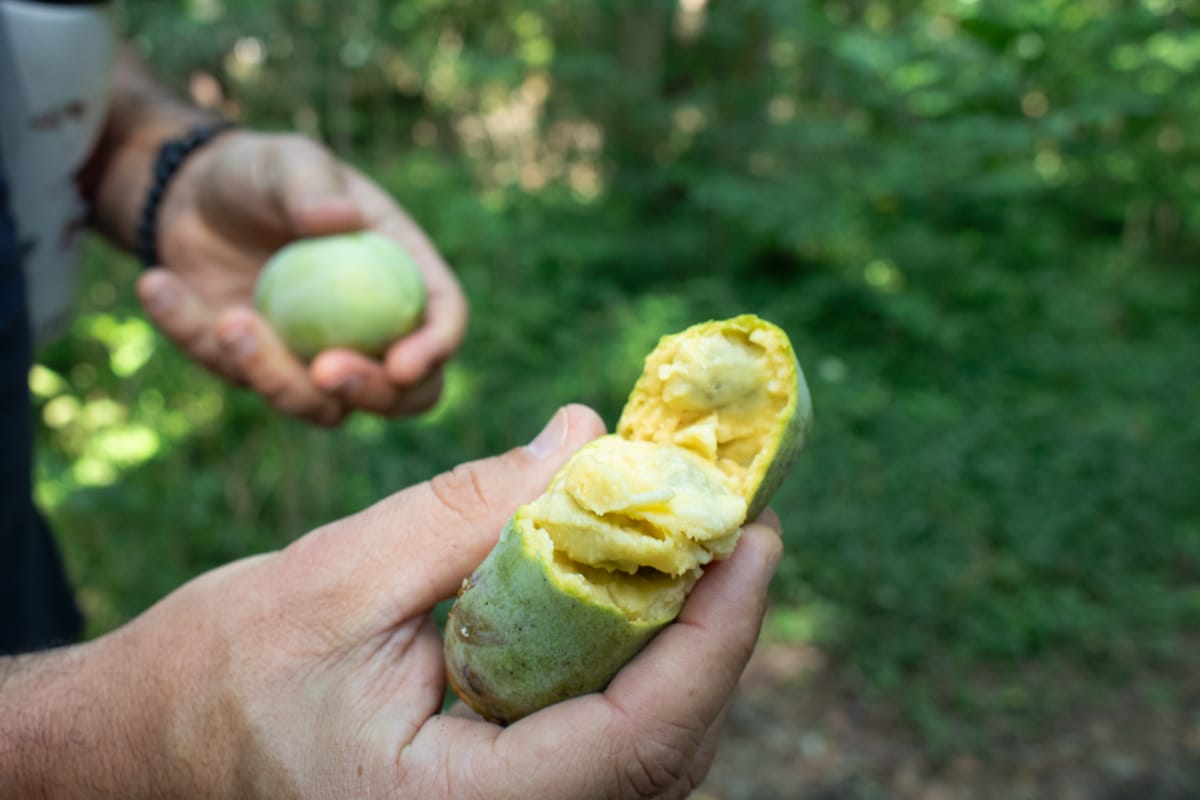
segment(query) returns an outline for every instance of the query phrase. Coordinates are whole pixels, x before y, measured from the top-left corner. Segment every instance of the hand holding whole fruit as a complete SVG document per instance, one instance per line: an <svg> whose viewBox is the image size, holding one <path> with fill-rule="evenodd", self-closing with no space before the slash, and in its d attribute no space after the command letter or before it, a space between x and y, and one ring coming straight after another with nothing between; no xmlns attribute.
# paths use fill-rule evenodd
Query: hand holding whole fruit
<svg viewBox="0 0 1200 800"><path fill-rule="evenodd" d="M431 408L440 395L444 367L458 351L467 327L468 305L454 272L419 224L381 186L306 136L235 129L215 138L186 159L162 199L158 222L160 266L145 270L138 282L138 295L150 320L186 355L221 378L256 392L276 411L323 426L337 425L355 410L395 417L416 414ZM257 282L267 261L288 242L312 240L362 230L399 244L418 264L426 304L418 327L390 345L381 358L345 348L326 350L308 362L296 356L255 308Z"/></svg>

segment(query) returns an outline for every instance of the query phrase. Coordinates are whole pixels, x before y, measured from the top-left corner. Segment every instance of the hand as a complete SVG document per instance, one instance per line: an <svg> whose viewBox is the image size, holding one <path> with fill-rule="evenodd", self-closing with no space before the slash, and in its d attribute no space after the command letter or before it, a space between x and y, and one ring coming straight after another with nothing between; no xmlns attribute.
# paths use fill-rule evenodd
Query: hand
<svg viewBox="0 0 1200 800"><path fill-rule="evenodd" d="M445 685L441 638L429 614L483 559L516 505L537 496L573 451L604 431L599 418L582 406L561 410L531 446L459 468L398 494L358 514L315 531L281 552L235 563L191 582L123 629L84 647L108 648L95 674L119 676L118 700L79 691L88 708L106 709L104 736L157 782L137 788L151 796L223 797L562 798L684 797L701 781L711 761L720 719L756 641L771 573L781 548L775 524L749 524L732 558L710 567L689 598L678 621L664 630L601 692L551 706L503 729L456 709L439 714ZM113 720L112 708L145 708L135 725ZM72 717L74 737L87 743L78 717ZM103 775L127 774L130 768L108 765ZM114 794L141 797L126 782ZM58 796L73 796L60 781ZM76 769L79 760L58 759Z"/></svg>
<svg viewBox="0 0 1200 800"><path fill-rule="evenodd" d="M233 131L222 134L188 158L168 189L159 216L159 253L165 268L148 270L138 284L139 297L155 324L194 359L232 382L252 386L276 409L320 425L334 425L356 408L387 415L413 414L433 406L441 392L443 363L456 351L466 330L467 306L460 285L424 233L384 191L316 143L298 135ZM255 282L268 256L293 239L369 228L396 239L414 255L429 290L425 319L421 327L392 346L380 362L343 348L324 351L307 366L292 355L251 306Z"/></svg>

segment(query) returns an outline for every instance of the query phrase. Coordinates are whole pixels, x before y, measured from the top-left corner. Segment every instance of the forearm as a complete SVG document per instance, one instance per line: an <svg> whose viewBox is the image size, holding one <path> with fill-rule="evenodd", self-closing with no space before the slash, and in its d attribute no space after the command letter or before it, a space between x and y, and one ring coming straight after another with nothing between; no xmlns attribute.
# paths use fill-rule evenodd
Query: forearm
<svg viewBox="0 0 1200 800"><path fill-rule="evenodd" d="M92 178L84 188L93 204L93 216L96 226L113 240L128 247L135 245L137 226L144 198L151 181L153 165L160 146L164 141L182 134L197 125L216 120L212 114L199 109L176 97L154 81L139 58L126 45L119 50L112 83L109 112L101 137L85 171Z"/></svg>
<svg viewBox="0 0 1200 800"><path fill-rule="evenodd" d="M144 745L151 740L143 714L145 704L135 702L128 672L114 655L110 641L102 639L88 644L35 654L0 659L0 798L132 798L150 796L154 790L147 777L154 767Z"/></svg>

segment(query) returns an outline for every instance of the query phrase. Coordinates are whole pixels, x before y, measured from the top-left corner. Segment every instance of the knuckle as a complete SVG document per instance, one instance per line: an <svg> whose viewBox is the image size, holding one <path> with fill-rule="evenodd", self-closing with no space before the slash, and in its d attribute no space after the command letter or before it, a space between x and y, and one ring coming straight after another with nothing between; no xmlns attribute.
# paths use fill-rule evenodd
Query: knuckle
<svg viewBox="0 0 1200 800"><path fill-rule="evenodd" d="M307 396L303 393L297 394L285 394L270 397L268 401L272 406L283 413L319 427L328 428L336 427L342 420L344 415L336 404L329 403Z"/></svg>
<svg viewBox="0 0 1200 800"><path fill-rule="evenodd" d="M416 747L411 745L402 749L396 762L396 786L400 788L400 797L441 797L468 800L495 796L496 789L485 790L483 782L478 779L469 751L454 758L428 758ZM428 723L429 727L444 726L445 719L435 718Z"/></svg>
<svg viewBox="0 0 1200 800"><path fill-rule="evenodd" d="M318 424L327 425L335 424L334 413L335 409L313 397L294 383L287 375L264 369L253 376L252 385L255 391L264 398L269 405L283 413Z"/></svg>
<svg viewBox="0 0 1200 800"><path fill-rule="evenodd" d="M197 358L197 360L210 370L214 374L234 387L243 388L249 387L249 383L242 371L230 364L224 359L215 356L209 359Z"/></svg>
<svg viewBox="0 0 1200 800"><path fill-rule="evenodd" d="M333 427L340 423L346 415L347 411L343 403L311 386L304 376L279 363L265 348L256 347L240 352L234 347L229 357L244 382L258 394L273 408L283 413L323 427Z"/></svg>
<svg viewBox="0 0 1200 800"><path fill-rule="evenodd" d="M458 466L431 479L430 486L432 494L445 509L463 520L476 518L489 508L490 502L485 491L477 468L472 464Z"/></svg>
<svg viewBox="0 0 1200 800"><path fill-rule="evenodd" d="M341 424L347 416L347 410L337 403L325 402L305 409L302 413L303 418L313 425L324 428L334 428Z"/></svg>
<svg viewBox="0 0 1200 800"><path fill-rule="evenodd" d="M154 321L165 336L181 350L205 364L212 364L220 358L222 349L212 328L206 320L189 313L184 313L171 316L153 317Z"/></svg>
<svg viewBox="0 0 1200 800"><path fill-rule="evenodd" d="M440 398L441 388L440 385L431 389L426 387L410 393L401 394L389 408L389 413L396 416L418 414L428 411L434 407Z"/></svg>
<svg viewBox="0 0 1200 800"><path fill-rule="evenodd" d="M302 414L308 410L308 404L297 397L293 389L293 384L285 375L269 370L254 370L254 364L247 364L243 362L243 368L252 376L251 380L255 390L273 406L287 413Z"/></svg>
<svg viewBox="0 0 1200 800"><path fill-rule="evenodd" d="M627 796L633 798L656 798L689 780L692 756L699 747L699 737L689 728L677 727L666 736L645 737L635 742L629 757L622 765L621 782L628 790Z"/></svg>
<svg viewBox="0 0 1200 800"><path fill-rule="evenodd" d="M397 404L396 391L386 383L368 379L363 385L341 395L345 403L356 409L386 416L392 416L392 410Z"/></svg>
<svg viewBox="0 0 1200 800"><path fill-rule="evenodd" d="M278 135L277 146L272 151L272 174L278 179L288 175L295 177L300 175L308 176L313 166L323 166L327 167L336 163L333 153L322 144L303 134L291 132ZM289 169L298 163L307 165L309 169L297 171Z"/></svg>
<svg viewBox="0 0 1200 800"><path fill-rule="evenodd" d="M678 785L679 797L689 797L693 791L701 786L707 778L715 756L715 747L700 752L687 771L682 782Z"/></svg>
<svg viewBox="0 0 1200 800"><path fill-rule="evenodd" d="M740 678L742 673L752 657L756 647L758 631L757 627L751 630L746 630L736 641L732 649L737 659L732 660L729 667L730 673L728 684L732 688Z"/></svg>
<svg viewBox="0 0 1200 800"><path fill-rule="evenodd" d="M180 319L161 326L170 339L182 350L203 363L208 364L213 364L218 360L219 348L211 331L207 326L196 320L186 319Z"/></svg>
<svg viewBox="0 0 1200 800"><path fill-rule="evenodd" d="M284 147L293 149L298 153L312 155L328 156L329 152L327 148L309 136L293 131L279 134L279 141Z"/></svg>

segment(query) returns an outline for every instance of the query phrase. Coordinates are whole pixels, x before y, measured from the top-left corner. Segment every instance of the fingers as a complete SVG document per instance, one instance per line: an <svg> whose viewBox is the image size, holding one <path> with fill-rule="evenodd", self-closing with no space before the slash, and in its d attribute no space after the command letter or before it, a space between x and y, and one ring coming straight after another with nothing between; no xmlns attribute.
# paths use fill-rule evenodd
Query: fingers
<svg viewBox="0 0 1200 800"><path fill-rule="evenodd" d="M458 348L465 334L468 317L468 304L461 287L449 266L422 228L384 191L356 170L345 166L346 179L362 213L365 226L394 239L411 255L421 271L427 291L426 309L421 327L392 346L383 359L389 379L401 386L411 385L448 359Z"/></svg>
<svg viewBox="0 0 1200 800"><path fill-rule="evenodd" d="M422 231L400 211L397 224L402 228L398 236L420 267L426 285L427 299L424 317L421 327L392 346L385 356L384 364L390 378L401 386L413 383L432 365L441 364L457 350L465 335L468 319L468 304L464 293L449 267Z"/></svg>
<svg viewBox="0 0 1200 800"><path fill-rule="evenodd" d="M364 226L363 215L358 202L350 195L347 170L328 150L308 138L297 135L284 135L279 138L277 146L268 151L269 164L263 174L268 183L266 195L275 198L296 238L354 231Z"/></svg>
<svg viewBox="0 0 1200 800"><path fill-rule="evenodd" d="M376 374L374 361L369 369L361 362L356 366L346 359L346 354L331 352L320 356L313 366L314 381L324 388L331 389L355 371L362 380L356 381L354 397L342 395L352 406L377 413L394 415L416 413L432 407L440 393L441 370L445 362L457 351L465 335L469 311L466 297L450 269L427 237L403 211L388 200L388 214L376 230L400 242L413 257L421 271L426 291L426 306L420 327L393 343L382 358L382 372Z"/></svg>
<svg viewBox="0 0 1200 800"><path fill-rule="evenodd" d="M365 615L373 625L390 625L396 620L427 612L438 602L453 595L473 569L483 560L517 506L540 495L556 472L579 447L604 432L603 422L591 409L573 404L559 410L534 442L495 457L465 464L385 500L360 513L311 534L293 545L288 555L293 567L306 573L295 578L328 597L327 603L340 607L344 615Z"/></svg>
<svg viewBox="0 0 1200 800"><path fill-rule="evenodd" d="M210 306L185 282L169 271L159 268L147 271L138 281L138 295L150 318L178 347L200 364L235 384L249 386L262 394L271 405L285 413L323 425L333 425L345 415L345 409L337 399L320 392L309 380L303 367L286 349L261 318L247 309L237 309L221 314Z"/></svg>
<svg viewBox="0 0 1200 800"><path fill-rule="evenodd" d="M392 382L379 362L347 349L332 349L319 354L310 365L309 371L313 384L329 394L338 396L347 406L387 416L416 414L430 409L440 397L444 380L443 371L440 364L414 384L402 386Z"/></svg>
<svg viewBox="0 0 1200 800"><path fill-rule="evenodd" d="M344 418L347 409L337 398L325 393L311 382L307 367L295 357L261 317L246 308L233 308L222 315L217 322L216 333L225 357L248 386L260 394L270 405L286 414L304 419L318 425L335 425Z"/></svg>
<svg viewBox="0 0 1200 800"><path fill-rule="evenodd" d="M691 764L686 778L683 782L683 788L687 790L680 796L685 797L690 796L690 790L700 786L705 780L716 757L721 735L732 706L735 701L732 697L722 710L715 722L709 727Z"/></svg>
<svg viewBox="0 0 1200 800"><path fill-rule="evenodd" d="M138 281L138 295L149 317L160 330L194 360L229 381L255 389L277 410L319 425L334 425L353 408L390 416L417 414L432 408L440 396L444 378L440 364L411 385L400 386L391 381L380 362L348 350L333 350L320 354L308 368L296 358L260 317L245 307L221 312L211 307L189 285L173 273L162 268L149 270Z"/></svg>
<svg viewBox="0 0 1200 800"><path fill-rule="evenodd" d="M138 296L152 321L183 351L203 366L232 382L249 386L261 394L272 406L285 413L321 425L334 425L346 415L346 407L338 398L322 391L309 378L306 367L296 359L263 320L249 309L237 308L221 313L209 306L188 284L166 269L156 268L143 273L137 285Z"/></svg>
<svg viewBox="0 0 1200 800"><path fill-rule="evenodd" d="M195 194L195 209L203 221L204 242L215 234L229 240L220 252L225 262L195 264L183 259L186 283L158 269L146 277L144 302L157 325L188 354L228 380L249 385L281 411L320 425L337 424L354 408L391 416L423 412L436 404L443 383L442 367L460 345L466 328L467 302L457 281L426 235L381 188L333 156L324 146L299 135L261 135L244 132L222 137L221 146L207 151L214 164L204 175L209 177ZM395 344L378 362L340 348L323 353L308 367L295 358L259 318L249 311L250 298L235 296L220 283L228 272L249 273L261 266L258 259L286 241L368 228L396 238L412 253L424 276L428 298L422 327ZM253 284L252 275L241 283Z"/></svg>
<svg viewBox="0 0 1200 800"><path fill-rule="evenodd" d="M687 600L675 624L667 627L615 678L603 695L614 705L625 712L638 708L638 715L662 721L692 722L695 730L705 730L723 709L755 646L766 607L768 585L783 549L778 528L769 526L774 514L746 527L732 557L709 566ZM662 674L672 675L671 691L663 692L656 686Z"/></svg>
<svg viewBox="0 0 1200 800"><path fill-rule="evenodd" d="M139 280L137 289L139 297L152 321L182 350L202 365L232 382L249 386L261 394L271 405L285 413L322 425L334 425L344 417L346 409L338 399L318 389L308 377L307 370L283 345L262 319L248 309L237 308L220 314L201 299L187 284L165 269L154 269L146 272Z"/></svg>
<svg viewBox="0 0 1200 800"><path fill-rule="evenodd" d="M677 622L667 627L620 672L603 694L585 696L542 710L505 729L468 756L459 750L458 763L468 766L473 786L505 786L505 797L585 797L597 787L611 786L615 778L621 784L616 797L670 796L700 781L707 764L710 731L718 723L756 642L766 605L767 587L782 549L778 531L767 524L749 524L731 559L710 566L690 596ZM451 740L434 741L441 730L459 733L474 722L448 718L429 731L430 739L416 741L422 749L456 748Z"/></svg>
<svg viewBox="0 0 1200 800"><path fill-rule="evenodd" d="M166 269L156 268L144 272L137 282L137 294L150 319L168 338L193 359L227 379L236 380L238 376L230 370L216 336L214 321L215 313L187 284Z"/></svg>
<svg viewBox="0 0 1200 800"><path fill-rule="evenodd" d="M466 298L457 282L452 278L440 287L427 279L427 305L422 326L393 345L385 355L384 366L390 379L401 386L408 385L419 379L433 366L439 366L453 355L460 345L465 335L468 318L468 306Z"/></svg>

